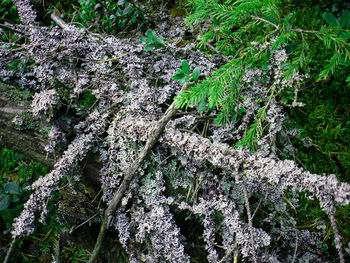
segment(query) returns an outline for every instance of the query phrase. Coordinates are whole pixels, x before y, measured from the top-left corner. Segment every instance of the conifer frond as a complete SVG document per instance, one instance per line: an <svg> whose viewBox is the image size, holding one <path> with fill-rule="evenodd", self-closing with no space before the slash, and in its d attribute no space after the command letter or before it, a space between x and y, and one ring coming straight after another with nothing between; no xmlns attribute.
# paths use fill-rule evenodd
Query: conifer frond
<svg viewBox="0 0 350 263"><path fill-rule="evenodd" d="M239 92L245 84L242 79L248 69L253 71L262 67L267 68L270 64L271 52L275 52L285 47L288 52L289 61L281 66L282 73L277 76L284 83L290 83L301 71L317 75L318 79L324 79L333 74L343 65L349 65L349 31L342 17L347 17L347 12L339 19L330 14L325 16L333 19L329 25L325 25L320 8L316 6L308 10L310 17L305 16L306 5L299 12L296 8L297 4L293 1L273 0L228 0L224 1L214 0L189 0L189 6L193 7L193 12L186 20L186 24L198 24L206 21L208 29L206 33L202 35L198 41L198 46L204 48L208 43L213 44L218 51L227 56L234 56L231 60L218 69L201 83L197 84L178 96L178 107L188 106L205 103L208 109L215 109L219 111L216 123L222 123L229 122L235 114L234 110L239 97ZM251 148L253 140L258 139L260 123L255 121L247 134L250 147ZM260 43L255 50L252 43ZM258 112L256 118L260 119ZM266 98L261 99L266 102Z"/></svg>

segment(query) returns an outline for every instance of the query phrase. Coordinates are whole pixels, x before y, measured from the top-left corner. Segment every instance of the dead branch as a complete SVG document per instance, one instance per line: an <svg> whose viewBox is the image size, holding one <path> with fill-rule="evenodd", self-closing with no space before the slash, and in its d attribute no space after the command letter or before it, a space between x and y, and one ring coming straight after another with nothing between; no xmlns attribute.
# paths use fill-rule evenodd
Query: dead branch
<svg viewBox="0 0 350 263"><path fill-rule="evenodd" d="M125 192L129 186L132 180L136 174L136 172L151 150L157 142L167 124L173 117L177 112L175 100L169 107L162 117L158 122L155 127L150 130L149 133L148 139L142 151L139 155L137 159L130 165L126 173L122 182L117 191L114 195L112 200L105 211L104 216L104 220L101 226L100 230L94 249L88 263L96 262L95 261L101 248L105 233L108 228L109 228L113 218L113 214L120 202ZM180 91L180 92L184 92L184 88Z"/></svg>
<svg viewBox="0 0 350 263"><path fill-rule="evenodd" d="M256 254L255 246L254 235L252 219L252 217L249 202L247 191L247 188L245 182L243 182L242 185L244 196L248 219L248 226L250 234L250 242L252 247L252 251L254 263L256 263L258 262Z"/></svg>

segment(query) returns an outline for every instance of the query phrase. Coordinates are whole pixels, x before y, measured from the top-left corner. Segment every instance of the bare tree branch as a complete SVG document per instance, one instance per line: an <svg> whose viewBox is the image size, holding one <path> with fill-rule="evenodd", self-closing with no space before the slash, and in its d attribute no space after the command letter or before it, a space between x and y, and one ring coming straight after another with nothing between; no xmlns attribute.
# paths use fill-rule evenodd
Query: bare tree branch
<svg viewBox="0 0 350 263"><path fill-rule="evenodd" d="M342 244L341 237L339 234L339 233L336 221L334 214L335 210L335 208L333 208L330 212L329 210L329 215L331 223L331 225L333 229L335 241L336 247L337 248L339 257L340 263L345 263L344 254L342 248Z"/></svg>
<svg viewBox="0 0 350 263"><path fill-rule="evenodd" d="M256 254L254 236L254 232L253 230L252 217L249 202L248 196L247 189L245 182L243 182L242 185L244 196L248 219L248 223L250 235L250 242L252 247L252 251L251 251L253 255L254 263L256 263L258 262Z"/></svg>
<svg viewBox="0 0 350 263"><path fill-rule="evenodd" d="M109 228L113 218L113 214L120 202L125 192L129 186L136 173L138 169L158 140L168 122L169 122L177 112L175 100L169 107L162 117L158 122L156 126L149 131L149 136L147 141L142 151L137 158L129 167L120 186L119 187L112 200L105 211L104 216L104 220L101 226L100 230L94 249L88 263L96 262L95 261L101 248L105 233L108 228ZM183 92L185 88L184 88L179 92Z"/></svg>

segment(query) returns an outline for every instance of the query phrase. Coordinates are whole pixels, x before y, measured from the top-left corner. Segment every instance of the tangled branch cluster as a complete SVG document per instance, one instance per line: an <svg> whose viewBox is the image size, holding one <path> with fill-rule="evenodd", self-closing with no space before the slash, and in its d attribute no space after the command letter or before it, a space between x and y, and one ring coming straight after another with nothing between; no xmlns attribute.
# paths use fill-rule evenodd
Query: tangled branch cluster
<svg viewBox="0 0 350 263"><path fill-rule="evenodd" d="M242 148L236 149L231 146L242 138L242 134L251 123L260 106L257 99L268 97L270 88L279 80L278 69L287 58L284 50L276 52L271 60L272 68L267 73L246 71L246 85L242 90L242 95L246 99L238 106L247 109L241 120L234 124L221 127L210 125L210 134L206 138L195 130L216 112L181 112L168 125L152 153L139 169L114 216L112 224L118 232L119 240L128 253L131 262L190 262L189 250L192 245L183 223L188 220L202 226L202 233L208 262L230 262L240 254L245 260L256 262L325 261L316 255L321 249L320 237L324 234L324 228L317 232L297 228L293 207L298 206L297 194L288 198L288 202L284 202L286 190L306 191L309 198L317 198L322 208L333 218L336 206L350 204L350 185L338 182L335 176L322 176L305 171L290 160L279 160L274 151L274 141L281 129L284 118L283 108L272 98L266 110L266 121L270 127L259 140L259 150L254 154ZM74 130L74 137L56 163L54 169L31 186L32 193L21 215L15 220L12 233L15 238L33 233L35 214L41 213L40 221L44 222L47 211L47 202L58 186L59 182L91 152L99 152L103 166L100 177L104 202L110 202L126 171L152 132L155 124L180 89L178 83L172 78L182 59L186 59L192 67L198 66L205 75L210 74L220 60L216 55L209 59L190 45L180 48L175 46L176 40L181 40L184 34L181 21L171 21L165 14L160 14L158 27L155 32L169 42L165 48L150 52L145 51L138 35L125 39L93 34L73 26L48 28L38 26L35 20L35 14L28 1L15 0L23 25L9 26L22 33L25 40L20 51L14 51L17 44L8 44L0 49L0 76L2 81L18 80L18 84L25 88L35 91L33 102L33 114L49 118L53 124L49 149L53 150L56 138L62 138L68 130ZM27 60L34 59L33 69L26 72L12 72L6 67L11 59ZM78 100L86 89L96 97L96 102L88 109L82 107ZM334 219L334 234L341 260L344 260L341 241ZM54 121L63 111L73 112L76 118L61 118L59 123ZM252 80L264 73L271 80L265 84ZM175 215L187 216L182 223ZM279 222L275 219L281 214L285 215ZM301 81L298 74L293 81ZM260 214L257 222L258 214L263 209L264 217Z"/></svg>

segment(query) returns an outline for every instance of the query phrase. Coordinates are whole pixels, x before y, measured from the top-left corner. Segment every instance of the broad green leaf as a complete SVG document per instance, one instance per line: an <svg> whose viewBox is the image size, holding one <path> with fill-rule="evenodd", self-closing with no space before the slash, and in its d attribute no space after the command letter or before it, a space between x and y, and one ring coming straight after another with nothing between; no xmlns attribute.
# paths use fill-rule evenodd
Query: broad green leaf
<svg viewBox="0 0 350 263"><path fill-rule="evenodd" d="M9 206L11 202L11 200L10 196L5 196L4 198L0 200L0 211L3 210L7 209Z"/></svg>
<svg viewBox="0 0 350 263"><path fill-rule="evenodd" d="M153 49L156 45L152 43L151 44L147 44L144 48L146 51L150 51L153 50Z"/></svg>
<svg viewBox="0 0 350 263"><path fill-rule="evenodd" d="M146 37L141 37L140 40L142 42L150 42L150 40Z"/></svg>
<svg viewBox="0 0 350 263"><path fill-rule="evenodd" d="M185 74L181 71L182 72L175 73L172 78L173 80L177 80L181 79L185 77Z"/></svg>
<svg viewBox="0 0 350 263"><path fill-rule="evenodd" d="M15 184L17 183L10 182L8 183L6 183L4 187L5 192L7 192L13 194L20 194L20 189L19 185Z"/></svg>
<svg viewBox="0 0 350 263"><path fill-rule="evenodd" d="M340 26L345 29L350 29L350 14L349 10L344 10L339 20Z"/></svg>
<svg viewBox="0 0 350 263"><path fill-rule="evenodd" d="M12 195L11 198L11 202L15 203L19 201L21 199L16 195Z"/></svg>
<svg viewBox="0 0 350 263"><path fill-rule="evenodd" d="M328 12L329 13L325 13L324 12L323 17L329 25L334 26L340 25L339 24L339 23L337 19L332 13Z"/></svg>
<svg viewBox="0 0 350 263"><path fill-rule="evenodd" d="M159 39L158 37L156 41L157 43L159 48L162 47L166 46L165 45L165 43L164 43L162 38L160 36Z"/></svg>
<svg viewBox="0 0 350 263"><path fill-rule="evenodd" d="M186 75L190 74L190 68L189 64L187 60L183 60L182 63L182 69Z"/></svg>
<svg viewBox="0 0 350 263"><path fill-rule="evenodd" d="M193 70L192 75L192 77L193 81L197 81L199 77L200 73L200 69L197 67Z"/></svg>
<svg viewBox="0 0 350 263"><path fill-rule="evenodd" d="M148 39L151 40L155 40L156 38L153 31L149 29L148 29L146 33Z"/></svg>

